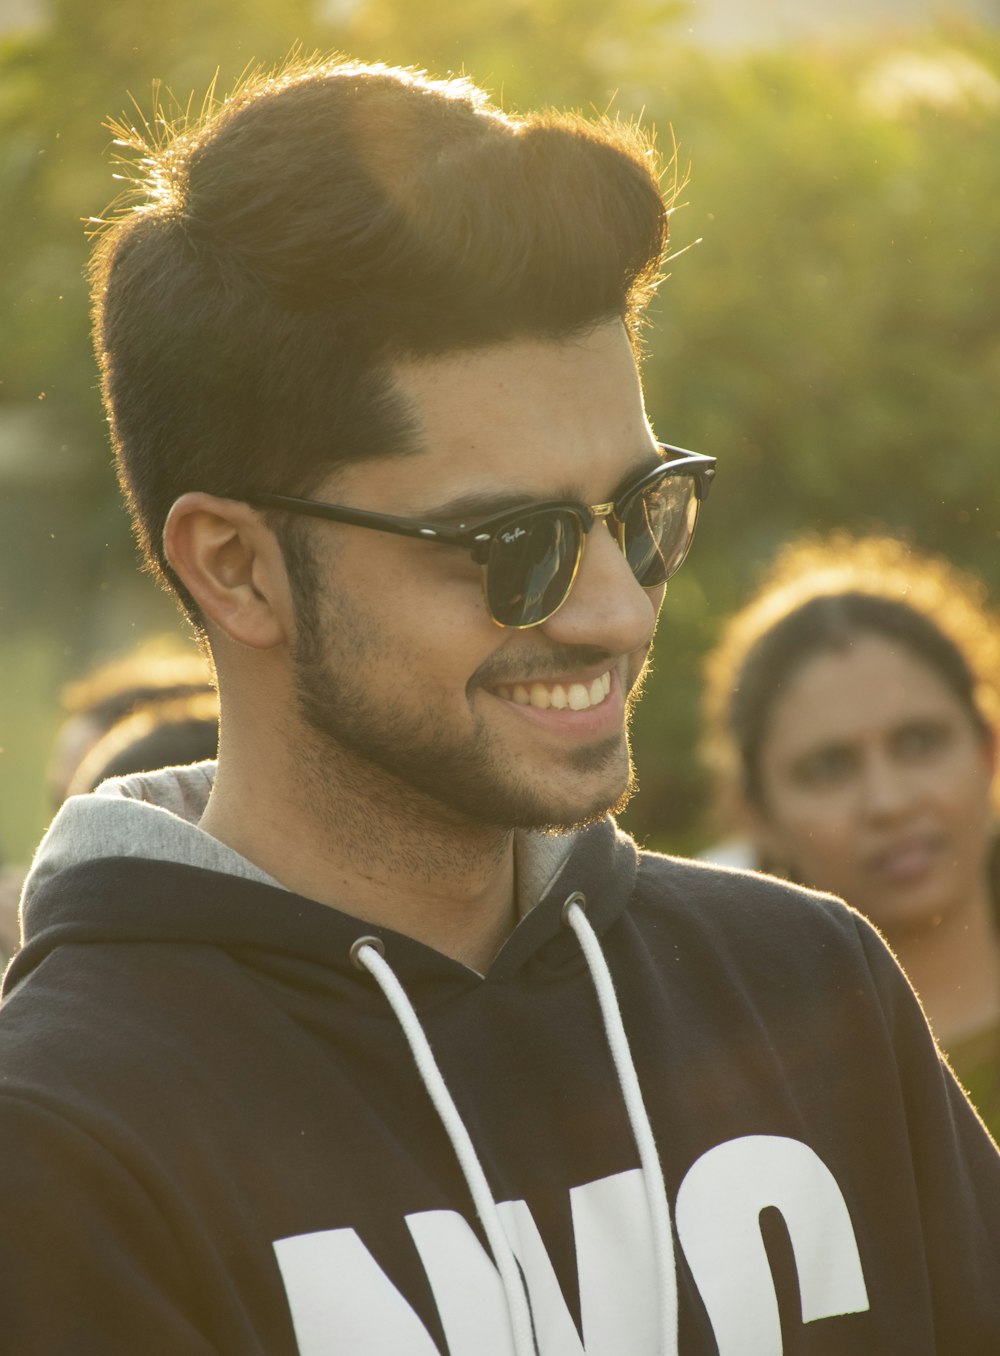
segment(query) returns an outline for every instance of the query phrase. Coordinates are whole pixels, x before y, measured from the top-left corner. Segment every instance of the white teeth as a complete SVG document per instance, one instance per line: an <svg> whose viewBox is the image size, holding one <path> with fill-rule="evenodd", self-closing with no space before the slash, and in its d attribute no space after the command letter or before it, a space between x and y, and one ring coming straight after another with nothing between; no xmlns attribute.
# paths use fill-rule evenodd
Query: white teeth
<svg viewBox="0 0 1000 1356"><path fill-rule="evenodd" d="M550 705L550 695L549 690L539 683L535 683L530 690L530 704L540 709L548 709Z"/></svg>
<svg viewBox="0 0 1000 1356"><path fill-rule="evenodd" d="M498 696L519 705L530 705L538 709L575 710L585 710L600 704L609 695L611 684L611 672L608 671L588 684L581 683L545 685L539 681L530 685L517 684L512 687L498 686L495 690Z"/></svg>
<svg viewBox="0 0 1000 1356"><path fill-rule="evenodd" d="M578 683L570 686L568 693L568 703L571 709L576 710L588 709L591 704L590 690L587 686Z"/></svg>

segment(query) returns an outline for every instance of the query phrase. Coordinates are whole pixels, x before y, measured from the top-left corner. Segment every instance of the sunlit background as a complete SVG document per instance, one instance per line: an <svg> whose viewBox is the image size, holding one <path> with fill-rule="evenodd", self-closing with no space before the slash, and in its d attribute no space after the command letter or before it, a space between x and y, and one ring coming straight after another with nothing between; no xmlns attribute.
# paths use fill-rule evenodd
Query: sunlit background
<svg viewBox="0 0 1000 1356"><path fill-rule="evenodd" d="M886 525L978 572L1000 591L1000 14L996 0L937 5L918 0L843 0L835 6L802 5L801 0L680 0L313 0L0 0L0 282L3 322L0 338L0 855L15 862L29 854L49 815L43 776L64 681L151 631L182 630L173 606L138 574L109 459L87 330L85 218L100 214L116 192L105 118L150 103L154 80L185 102L214 78L227 88L249 64L279 61L294 45L471 75L513 111L546 103L638 115L655 124L689 179L673 229L678 256L653 314L646 379L650 410L659 438L719 456L721 472L691 560L671 586L636 739L642 791L627 815L630 827L652 845L686 851L705 842L705 782L694 755L700 661L724 613L742 601L756 569L785 538L809 527Z"/></svg>

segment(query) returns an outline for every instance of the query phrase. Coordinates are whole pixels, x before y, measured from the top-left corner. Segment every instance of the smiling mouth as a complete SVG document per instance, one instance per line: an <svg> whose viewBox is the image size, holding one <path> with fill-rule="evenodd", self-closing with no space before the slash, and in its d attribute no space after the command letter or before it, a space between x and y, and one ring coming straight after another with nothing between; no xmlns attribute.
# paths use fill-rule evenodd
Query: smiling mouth
<svg viewBox="0 0 1000 1356"><path fill-rule="evenodd" d="M610 670L589 682L516 684L509 686L498 686L493 690L497 696L518 705L531 706L541 710L553 709L586 710L599 705L608 697L611 685L611 675Z"/></svg>

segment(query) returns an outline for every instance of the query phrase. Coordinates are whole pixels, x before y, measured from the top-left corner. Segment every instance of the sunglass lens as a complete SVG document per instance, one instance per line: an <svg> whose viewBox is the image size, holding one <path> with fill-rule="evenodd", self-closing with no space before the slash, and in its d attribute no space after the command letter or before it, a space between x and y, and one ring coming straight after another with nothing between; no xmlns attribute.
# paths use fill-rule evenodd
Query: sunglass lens
<svg viewBox="0 0 1000 1356"><path fill-rule="evenodd" d="M699 507L694 478L690 475L674 474L664 476L635 497L621 513L622 546L635 577L644 587L653 587L670 579L684 561L693 539Z"/></svg>
<svg viewBox="0 0 1000 1356"><path fill-rule="evenodd" d="M575 576L580 554L581 526L577 516L570 511L547 510L537 513L527 513L505 525L492 539L486 572L486 597L491 614L501 625L515 627L531 626L544 620L554 612L566 598Z"/></svg>

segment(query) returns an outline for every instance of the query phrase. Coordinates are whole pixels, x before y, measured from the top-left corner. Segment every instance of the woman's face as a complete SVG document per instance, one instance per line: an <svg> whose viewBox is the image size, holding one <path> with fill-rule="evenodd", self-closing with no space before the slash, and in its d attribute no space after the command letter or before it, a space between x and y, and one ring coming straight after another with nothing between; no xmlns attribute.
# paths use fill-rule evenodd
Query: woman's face
<svg viewBox="0 0 1000 1356"><path fill-rule="evenodd" d="M919 927L971 900L986 888L991 823L990 786L994 769L994 749L938 674L910 651L874 634L861 634L848 650L819 652L797 670L774 704L761 751L762 808L755 815L761 847L809 886L839 894L889 934Z"/></svg>

